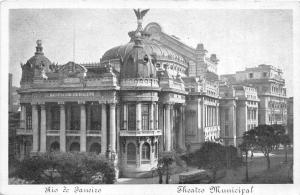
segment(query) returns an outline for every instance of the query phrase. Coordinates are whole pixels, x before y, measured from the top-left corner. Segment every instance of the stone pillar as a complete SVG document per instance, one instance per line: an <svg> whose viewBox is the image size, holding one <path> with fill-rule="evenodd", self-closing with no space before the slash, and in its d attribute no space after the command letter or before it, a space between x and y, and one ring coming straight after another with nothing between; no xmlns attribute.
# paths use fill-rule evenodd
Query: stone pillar
<svg viewBox="0 0 300 195"><path fill-rule="evenodd" d="M46 111L45 106L46 108L45 104L42 104L41 107L41 126L40 137L41 135L40 140L40 152L46 152L46 137L47 139L46 130Z"/></svg>
<svg viewBox="0 0 300 195"><path fill-rule="evenodd" d="M183 141L183 120L184 110L182 104L180 107L179 119L179 123L178 127L179 125L178 138L178 145L180 149L183 149L184 148Z"/></svg>
<svg viewBox="0 0 300 195"><path fill-rule="evenodd" d="M214 115L213 114L214 110L212 109L214 109L212 105L211 107L211 111L210 115L211 121L211 126L215 126L213 125L214 121Z"/></svg>
<svg viewBox="0 0 300 195"><path fill-rule="evenodd" d="M214 108L212 105L211 110L211 126L214 126Z"/></svg>
<svg viewBox="0 0 300 195"><path fill-rule="evenodd" d="M26 130L26 106L23 104L21 104L21 108L20 119L20 128L22 128Z"/></svg>
<svg viewBox="0 0 300 195"><path fill-rule="evenodd" d="M124 103L123 108L123 129L126 130L127 130L127 116L128 110L127 109L127 105L128 104Z"/></svg>
<svg viewBox="0 0 300 195"><path fill-rule="evenodd" d="M154 102L151 102L150 107L150 118L149 116L150 120L150 126L149 126L151 131L152 130L154 129Z"/></svg>
<svg viewBox="0 0 300 195"><path fill-rule="evenodd" d="M87 104L87 130L91 130L91 117L92 105L91 104Z"/></svg>
<svg viewBox="0 0 300 195"><path fill-rule="evenodd" d="M208 125L208 107L209 106L205 105L205 127L209 126Z"/></svg>
<svg viewBox="0 0 300 195"><path fill-rule="evenodd" d="M207 106L207 119L208 123L207 126L210 126L210 108L211 107Z"/></svg>
<svg viewBox="0 0 300 195"><path fill-rule="evenodd" d="M116 105L114 104L110 104L110 141L111 153L115 153L116 151L116 128L115 124L116 122L115 118L116 110L115 112L116 108Z"/></svg>
<svg viewBox="0 0 300 195"><path fill-rule="evenodd" d="M102 104L101 107L101 154L105 155L107 151L107 119L106 108L106 104Z"/></svg>
<svg viewBox="0 0 300 195"><path fill-rule="evenodd" d="M32 150L33 152L37 152L38 150L39 137L38 126L38 112L37 105L33 104L32 107L32 123L33 139L33 145Z"/></svg>
<svg viewBox="0 0 300 195"><path fill-rule="evenodd" d="M229 111L229 118L228 116L229 120L229 135L233 142L232 143L230 139L230 141L235 147L237 146L236 143L237 140L236 139L237 135L236 130L236 122L235 107L234 102L231 106L230 104Z"/></svg>
<svg viewBox="0 0 300 195"><path fill-rule="evenodd" d="M65 111L65 107L64 103L60 103L60 151L62 152L66 152L66 122Z"/></svg>
<svg viewBox="0 0 300 195"><path fill-rule="evenodd" d="M70 105L66 106L67 112L67 121L66 119L67 127L66 126L67 130L71 130L71 106L73 105L69 104Z"/></svg>
<svg viewBox="0 0 300 195"><path fill-rule="evenodd" d="M155 153L154 147L154 143L153 142L154 138L151 142L150 147L150 164L153 165L154 163L155 158L154 153L155 155L154 151Z"/></svg>
<svg viewBox="0 0 300 195"><path fill-rule="evenodd" d="M52 116L51 112L52 114L51 109L51 104L47 106L46 109L46 122L47 120L46 125L46 129L48 130L52 130Z"/></svg>
<svg viewBox="0 0 300 195"><path fill-rule="evenodd" d="M219 126L220 123L219 118L219 112L220 108L218 103L217 105L216 110L216 115L217 125Z"/></svg>
<svg viewBox="0 0 300 195"><path fill-rule="evenodd" d="M214 117L214 126L218 125L216 123L216 106L214 106L213 119Z"/></svg>
<svg viewBox="0 0 300 195"><path fill-rule="evenodd" d="M171 149L175 148L176 146L174 144L175 140L174 138L175 136L174 125L175 127L174 122L175 124L174 120L174 116L175 114L174 110L174 106L172 103L170 106L170 131Z"/></svg>
<svg viewBox="0 0 300 195"><path fill-rule="evenodd" d="M139 167L140 167L141 163L141 154L142 156L141 151L141 144L139 139L137 142L137 149L136 153L137 151L136 158L136 166Z"/></svg>
<svg viewBox="0 0 300 195"><path fill-rule="evenodd" d="M171 132L170 123L171 107L170 109L171 105L170 104L166 104L166 111L165 109L166 115L165 115L166 117L165 121L166 123L165 128L166 136L165 134L166 138L166 151L171 151Z"/></svg>
<svg viewBox="0 0 300 195"><path fill-rule="evenodd" d="M158 103L156 103L155 106L155 129L159 129L159 110Z"/></svg>
<svg viewBox="0 0 300 195"><path fill-rule="evenodd" d="M116 123L115 121L116 128L115 126L116 130L116 153L119 154L120 148L120 144L119 144L120 142L119 137L120 139L119 135L120 131L120 109L121 111L120 107L121 108L120 104L117 104L116 107L116 117L115 119Z"/></svg>
<svg viewBox="0 0 300 195"><path fill-rule="evenodd" d="M86 107L85 103L81 103L80 106L80 152L86 152Z"/></svg>
<svg viewBox="0 0 300 195"><path fill-rule="evenodd" d="M141 117L141 103L138 102L136 105L136 127L137 131L141 131L142 130Z"/></svg>
<svg viewBox="0 0 300 195"><path fill-rule="evenodd" d="M258 109L256 107L255 111L257 112L255 112L256 116L255 115L256 119L255 117L256 125L257 127L258 125Z"/></svg>
<svg viewBox="0 0 300 195"><path fill-rule="evenodd" d="M182 129L182 149L185 150L186 150L186 142L185 138L186 140L185 127L185 105L184 103L181 107L181 113L182 117L181 115L182 123L181 127ZM201 130L202 132L204 131L202 130Z"/></svg>

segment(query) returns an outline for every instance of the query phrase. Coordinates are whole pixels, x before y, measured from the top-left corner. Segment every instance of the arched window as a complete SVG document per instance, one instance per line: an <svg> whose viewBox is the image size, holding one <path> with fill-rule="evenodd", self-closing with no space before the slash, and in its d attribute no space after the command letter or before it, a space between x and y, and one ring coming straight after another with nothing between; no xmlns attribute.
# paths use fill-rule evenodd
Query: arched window
<svg viewBox="0 0 300 195"><path fill-rule="evenodd" d="M127 146L127 164L135 164L136 162L136 147L133 143L129 143Z"/></svg>
<svg viewBox="0 0 300 195"><path fill-rule="evenodd" d="M51 152L55 151L59 151L60 145L57 141L56 141L52 143L50 147L50 151L53 151Z"/></svg>
<svg viewBox="0 0 300 195"><path fill-rule="evenodd" d="M148 143L144 143L142 147L142 160L145 161L145 160L148 161L150 160L150 145Z"/></svg>
<svg viewBox="0 0 300 195"><path fill-rule="evenodd" d="M79 152L80 150L80 144L76 142L73 142L70 146L70 151L73 152Z"/></svg>
<svg viewBox="0 0 300 195"><path fill-rule="evenodd" d="M97 154L99 154L101 151L101 145L98 143L93 143L90 147L89 152L93 152Z"/></svg>

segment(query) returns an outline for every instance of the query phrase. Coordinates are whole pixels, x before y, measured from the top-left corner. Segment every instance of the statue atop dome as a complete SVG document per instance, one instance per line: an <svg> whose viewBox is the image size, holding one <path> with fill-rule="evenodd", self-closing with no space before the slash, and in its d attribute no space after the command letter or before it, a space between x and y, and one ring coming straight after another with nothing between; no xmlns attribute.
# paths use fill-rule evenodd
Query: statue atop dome
<svg viewBox="0 0 300 195"><path fill-rule="evenodd" d="M137 31L142 31L142 24L143 18L149 10L149 9L142 10L140 9L134 9L135 14L137 18L137 22L138 26Z"/></svg>

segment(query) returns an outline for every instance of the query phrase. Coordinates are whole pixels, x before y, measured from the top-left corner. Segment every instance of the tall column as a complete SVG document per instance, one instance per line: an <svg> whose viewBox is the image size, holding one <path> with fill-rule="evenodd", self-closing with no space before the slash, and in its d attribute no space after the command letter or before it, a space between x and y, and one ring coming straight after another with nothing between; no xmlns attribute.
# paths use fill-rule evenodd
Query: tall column
<svg viewBox="0 0 300 195"><path fill-rule="evenodd" d="M66 106L67 112L67 121L66 119L67 127L66 125L67 130L71 130L71 106L73 105L69 104L70 105Z"/></svg>
<svg viewBox="0 0 300 195"><path fill-rule="evenodd" d="M86 107L85 103L81 103L80 106L80 151L82 152L86 152Z"/></svg>
<svg viewBox="0 0 300 195"><path fill-rule="evenodd" d="M210 106L207 106L207 116L208 122L208 126L210 126Z"/></svg>
<svg viewBox="0 0 300 195"><path fill-rule="evenodd" d="M136 105L136 128L139 132L140 131L142 130L141 117L141 103L138 102Z"/></svg>
<svg viewBox="0 0 300 195"><path fill-rule="evenodd" d="M217 125L219 126L220 123L219 118L219 109L220 111L219 103L218 103L216 108L217 110L216 111L216 115Z"/></svg>
<svg viewBox="0 0 300 195"><path fill-rule="evenodd" d="M47 120L46 125L46 129L48 130L52 130L52 120L51 107L51 103L50 105L46 107L46 122Z"/></svg>
<svg viewBox="0 0 300 195"><path fill-rule="evenodd" d="M116 105L114 104L110 104L110 143L111 151L112 153L116 152L116 129L115 124L116 122L115 117L115 113Z"/></svg>
<svg viewBox="0 0 300 195"><path fill-rule="evenodd" d="M33 146L32 150L33 152L37 152L38 150L39 135L38 128L38 111L37 106L36 104L32 104L32 123L33 139Z"/></svg>
<svg viewBox="0 0 300 195"><path fill-rule="evenodd" d="M21 104L21 108L20 119L20 128L22 128L26 130L26 106L23 104Z"/></svg>
<svg viewBox="0 0 300 195"><path fill-rule="evenodd" d="M228 116L229 120L229 137L233 139L229 141L232 143L235 147L236 145L236 127L235 123L236 125L235 110L235 106L233 102L231 106L230 104L229 111L229 118Z"/></svg>
<svg viewBox="0 0 300 195"><path fill-rule="evenodd" d="M165 120L166 124L165 127L166 137L166 151L171 151L171 135L170 122L171 108L170 110L171 105L170 104L166 104L166 111L165 109L166 115L165 114L166 118Z"/></svg>
<svg viewBox="0 0 300 195"><path fill-rule="evenodd" d="M92 105L90 104L88 105L87 103L87 130L91 130L91 117Z"/></svg>
<svg viewBox="0 0 300 195"><path fill-rule="evenodd" d="M159 129L159 110L158 103L156 103L155 106L155 129Z"/></svg>
<svg viewBox="0 0 300 195"><path fill-rule="evenodd" d="M124 103L123 108L123 129L126 130L127 130L127 111L128 113L127 109L127 105L128 104Z"/></svg>
<svg viewBox="0 0 300 195"><path fill-rule="evenodd" d="M150 107L150 130L153 130L154 128L154 102L151 102Z"/></svg>
<svg viewBox="0 0 300 195"><path fill-rule="evenodd" d="M154 156L154 151L155 153L154 148L154 142L153 144L154 138L151 142L150 147L150 164L153 165L155 157Z"/></svg>
<svg viewBox="0 0 300 195"><path fill-rule="evenodd" d="M183 118L184 112L183 114L184 110L183 112L183 107L181 104L180 108L179 119L179 124L178 139L178 145L180 149L183 149Z"/></svg>
<svg viewBox="0 0 300 195"><path fill-rule="evenodd" d="M181 116L182 122L181 126L182 130L182 144L181 142L182 146L182 149L185 150L186 150L186 146L185 137L186 137L185 130L185 105L184 103L181 107Z"/></svg>
<svg viewBox="0 0 300 195"><path fill-rule="evenodd" d="M210 116L209 114L210 122L210 126L212 126L212 124L213 120L211 119L213 119L212 116L212 107L210 107Z"/></svg>
<svg viewBox="0 0 300 195"><path fill-rule="evenodd" d="M65 105L64 103L60 103L60 151L62 152L66 152L66 124L65 109Z"/></svg>
<svg viewBox="0 0 300 195"><path fill-rule="evenodd" d="M141 155L142 157L141 150L141 146L142 148L140 141L141 140L137 140L137 149L136 153L137 151L136 156L136 166L139 167L141 166Z"/></svg>
<svg viewBox="0 0 300 195"><path fill-rule="evenodd" d="M258 109L256 107L255 112L256 110L255 115L256 119L255 117L256 125L257 127L258 125Z"/></svg>
<svg viewBox="0 0 300 195"><path fill-rule="evenodd" d="M207 108L207 107L208 106L204 105L205 113L205 127L209 126L208 125L207 116L207 111L208 113Z"/></svg>
<svg viewBox="0 0 300 195"><path fill-rule="evenodd" d="M45 104L42 104L41 107L41 128L40 137L41 135L40 140L40 152L46 152L46 136L47 138L46 133L46 111L45 106L46 108Z"/></svg>
<svg viewBox="0 0 300 195"><path fill-rule="evenodd" d="M213 126L213 121L214 123L213 118L213 106L211 106L211 111L210 115L211 121L211 126Z"/></svg>
<svg viewBox="0 0 300 195"><path fill-rule="evenodd" d="M107 150L107 119L106 108L106 104L102 104L101 107L101 154L105 155Z"/></svg>
<svg viewBox="0 0 300 195"><path fill-rule="evenodd" d="M172 149L175 148L174 143L175 142L174 137L175 136L174 133L174 117L175 113L174 111L174 107L173 103L170 107L170 133L171 143L171 147Z"/></svg>

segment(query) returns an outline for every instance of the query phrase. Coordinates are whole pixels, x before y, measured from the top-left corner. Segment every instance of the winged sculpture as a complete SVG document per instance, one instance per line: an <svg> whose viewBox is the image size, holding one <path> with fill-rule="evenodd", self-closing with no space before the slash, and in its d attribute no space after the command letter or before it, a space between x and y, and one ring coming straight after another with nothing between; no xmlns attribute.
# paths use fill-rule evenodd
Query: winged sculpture
<svg viewBox="0 0 300 195"><path fill-rule="evenodd" d="M142 10L140 9L134 9L135 14L138 20L142 20L143 18L149 10L149 9Z"/></svg>
<svg viewBox="0 0 300 195"><path fill-rule="evenodd" d="M140 9L134 9L135 14L137 18L137 21L138 27L136 31L139 32L137 31L142 31L142 24L143 18L149 10L149 9L142 10Z"/></svg>

